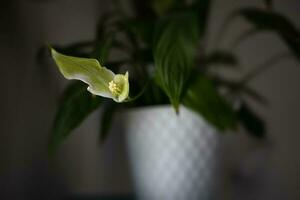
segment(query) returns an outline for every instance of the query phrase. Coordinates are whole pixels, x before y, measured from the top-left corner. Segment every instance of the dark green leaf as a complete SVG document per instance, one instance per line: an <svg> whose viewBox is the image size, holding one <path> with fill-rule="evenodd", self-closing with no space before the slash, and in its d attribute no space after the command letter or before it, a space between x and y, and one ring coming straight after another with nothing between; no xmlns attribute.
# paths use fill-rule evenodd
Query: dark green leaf
<svg viewBox="0 0 300 200"><path fill-rule="evenodd" d="M100 98L89 93L86 88L87 86L80 82L77 81L73 83L65 90L57 112L55 118L51 133L50 138L49 148L50 152L54 152L58 146L75 128L79 126L84 119L96 109L98 108L101 102Z"/></svg>
<svg viewBox="0 0 300 200"><path fill-rule="evenodd" d="M101 38L105 37L108 31L112 31L111 30L107 30L112 27L113 23L117 16L116 13L112 12L108 12L104 14L100 17L100 18L97 23L96 38L96 40Z"/></svg>
<svg viewBox="0 0 300 200"><path fill-rule="evenodd" d="M238 62L237 61L236 57L232 54L228 52L220 51L216 51L212 53L205 58L205 63L209 65L210 64L218 64L229 65L236 66Z"/></svg>
<svg viewBox="0 0 300 200"><path fill-rule="evenodd" d="M153 63L153 54L152 49L148 48L144 48L146 49L142 49L137 52L136 53L134 56L136 60L146 64Z"/></svg>
<svg viewBox="0 0 300 200"><path fill-rule="evenodd" d="M273 1L271 0L263 0L265 5L266 5L267 9L268 7L269 9L273 7Z"/></svg>
<svg viewBox="0 0 300 200"><path fill-rule="evenodd" d="M128 106L138 107L142 106L155 105L169 104L169 100L168 98L162 89L156 84L155 80L150 79L149 81L151 82L147 83L146 84L146 89L144 85L143 88L135 81L133 79L131 82L131 94L134 94L134 96L139 96L141 93L141 91L145 91L139 98L134 101L129 102Z"/></svg>
<svg viewBox="0 0 300 200"><path fill-rule="evenodd" d="M203 77L198 77L193 84L192 82L190 89L187 92L183 100L183 104L205 118L209 122L220 130L225 130L235 128L236 124L236 116L234 111L232 107L223 97L219 95L217 90L212 81Z"/></svg>
<svg viewBox="0 0 300 200"><path fill-rule="evenodd" d="M262 104L266 105L268 103L265 97L260 94L256 91L250 87L249 86L245 86L241 88L241 91L256 101Z"/></svg>
<svg viewBox="0 0 300 200"><path fill-rule="evenodd" d="M107 12L109 13L106 13L102 16L101 17L98 22L95 41L94 40L93 50L91 54L91 57L97 59L103 66L107 62L111 48L112 48L118 45L116 39L115 41L115 36L117 32L117 23L118 19L116 13L112 12Z"/></svg>
<svg viewBox="0 0 300 200"><path fill-rule="evenodd" d="M244 94L250 97L256 101L260 103L265 105L268 103L264 96L263 96L256 91L250 87L242 83L235 81L234 81L223 79L219 77L214 77L214 80L217 86L224 86L229 89L230 89L230 91L236 95L239 95Z"/></svg>
<svg viewBox="0 0 300 200"><path fill-rule="evenodd" d="M242 124L248 131L250 135L257 138L261 138L265 137L265 125L263 120L258 116L244 103L243 102L238 112L238 117Z"/></svg>
<svg viewBox="0 0 300 200"><path fill-rule="evenodd" d="M152 0L152 5L153 9L158 15L162 15L166 13L168 11L172 9L177 3L181 2L181 0Z"/></svg>
<svg viewBox="0 0 300 200"><path fill-rule="evenodd" d="M262 10L254 8L248 8L246 9L242 9L239 13L247 20L255 26L260 30L268 30L276 32L282 39L287 45L297 58L300 59L300 34L299 30L295 27L293 23L291 22L285 17L278 13Z"/></svg>
<svg viewBox="0 0 300 200"><path fill-rule="evenodd" d="M117 104L113 102L108 102L106 105L105 107L104 105L101 123L100 136L100 141L101 143L105 142L105 141L108 136L113 120L114 115L117 107Z"/></svg>
<svg viewBox="0 0 300 200"><path fill-rule="evenodd" d="M146 44L149 46L152 46L153 41L154 27L154 21L152 20L131 19L133 20L127 20L126 24L129 30L133 33Z"/></svg>
<svg viewBox="0 0 300 200"><path fill-rule="evenodd" d="M143 19L151 18L156 15L155 14L152 8L152 1L154 0L132 0L133 2L134 10L138 18Z"/></svg>
<svg viewBox="0 0 300 200"><path fill-rule="evenodd" d="M156 28L156 35L154 45L154 58L157 76L161 87L166 93L175 109L177 110L182 97L185 91L184 90L192 68L194 67L195 63L196 48L198 40L198 24L196 15L190 12L180 13L180 14L167 17L160 21Z"/></svg>
<svg viewBox="0 0 300 200"><path fill-rule="evenodd" d="M195 2L195 6L192 6L197 9L198 19L199 23L200 35L204 35L207 28L208 18L210 13L211 1L212 0L198 0Z"/></svg>
<svg viewBox="0 0 300 200"><path fill-rule="evenodd" d="M100 63L100 64L104 65L107 61L109 54L111 48L113 43L114 38L111 36L107 36L106 38L95 42L95 44L93 52L91 55L91 57L97 59Z"/></svg>

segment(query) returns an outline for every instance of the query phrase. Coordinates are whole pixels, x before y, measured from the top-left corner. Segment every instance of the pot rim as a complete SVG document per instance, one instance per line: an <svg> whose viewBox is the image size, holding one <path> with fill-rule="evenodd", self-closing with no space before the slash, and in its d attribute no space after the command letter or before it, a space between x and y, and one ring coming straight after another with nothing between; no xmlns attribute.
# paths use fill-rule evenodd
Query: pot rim
<svg viewBox="0 0 300 200"><path fill-rule="evenodd" d="M139 112L153 110L168 110L172 109L174 112L175 113L176 113L175 110L171 104L161 104L157 105L151 105L135 107L128 108L124 108L118 112ZM179 108L179 113L180 115L180 110L183 109L187 109L191 111L193 111L183 105L180 105Z"/></svg>

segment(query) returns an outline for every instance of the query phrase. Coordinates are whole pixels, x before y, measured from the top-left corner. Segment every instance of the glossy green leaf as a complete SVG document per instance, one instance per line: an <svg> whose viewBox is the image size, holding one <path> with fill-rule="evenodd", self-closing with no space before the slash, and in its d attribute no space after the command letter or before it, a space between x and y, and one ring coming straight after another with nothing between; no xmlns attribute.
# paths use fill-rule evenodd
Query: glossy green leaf
<svg viewBox="0 0 300 200"><path fill-rule="evenodd" d="M57 111L51 133L50 138L49 148L50 152L54 152L56 149L72 131L82 123L87 116L88 116L95 110L99 107L101 103L101 99L98 97L93 95L86 90L86 86L82 83L78 82L73 82L64 92L63 97L59 105L58 111Z"/></svg>
<svg viewBox="0 0 300 200"><path fill-rule="evenodd" d="M255 113L251 110L249 106L244 103L243 102L238 112L238 116L240 121L245 128L249 133L252 136L257 138L261 138L265 137L265 125L263 120Z"/></svg>
<svg viewBox="0 0 300 200"><path fill-rule="evenodd" d="M244 18L255 26L256 26L258 30L268 30L273 31L278 34L287 45L297 58L300 59L300 34L299 30L295 27L293 23L289 21L286 17L282 16L281 14L270 11L267 11L254 8L246 8L248 9L243 9L239 12Z"/></svg>
<svg viewBox="0 0 300 200"><path fill-rule="evenodd" d="M205 118L209 122L220 130L225 131L223 130L232 129L236 127L237 120L236 115L232 107L223 97L219 95L217 90L212 81L203 77L198 77L188 90L183 100L183 104Z"/></svg>
<svg viewBox="0 0 300 200"><path fill-rule="evenodd" d="M79 80L85 82L88 86L87 90L93 94L98 95L103 97L112 98L114 101L119 102L125 101L129 94L129 86L128 73L124 74L119 74L115 75L113 72L104 67L102 67L96 59L82 58L64 55L58 52L53 49L51 49L52 56L56 63L60 71L66 79L72 79Z"/></svg>
<svg viewBox="0 0 300 200"><path fill-rule="evenodd" d="M198 42L198 27L197 16L190 12L186 12L164 18L159 23L156 28L156 35L154 45L154 58L158 82L162 88L166 93L175 109L177 110L180 102L191 71L195 64L196 47Z"/></svg>

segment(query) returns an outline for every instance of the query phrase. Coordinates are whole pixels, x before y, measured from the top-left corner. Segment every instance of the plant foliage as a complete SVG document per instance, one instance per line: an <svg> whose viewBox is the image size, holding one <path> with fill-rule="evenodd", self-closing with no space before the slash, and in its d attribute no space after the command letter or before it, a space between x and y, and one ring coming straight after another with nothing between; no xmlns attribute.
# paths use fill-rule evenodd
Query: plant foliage
<svg viewBox="0 0 300 200"><path fill-rule="evenodd" d="M239 66L239 58L232 51L216 48L209 51L206 48L208 42L207 37L212 0L195 0L188 3L184 0L128 0L132 6L133 13L127 15L127 8L123 8L119 1L112 1L115 7L101 17L97 26L95 39L88 41L81 41L65 46L53 45L52 55L62 74L69 79L79 79L87 84L76 82L71 84L64 92L58 108L50 138L50 148L54 149L91 113L99 106L103 107L100 135L101 142L108 136L110 125L121 103L122 107L134 107L164 104L171 104L180 115L179 106L183 105L200 115L220 131L235 130L242 124L252 137L265 138L265 126L263 121L245 102L247 96L258 102L265 104L265 99L256 91L247 85L247 81L227 80L219 73L215 65L230 66ZM228 28L232 20L240 16L255 28L249 32L243 34L237 41L250 37L253 33L264 31L277 34L282 41L288 46L294 56L300 61L300 31L288 18L276 11L272 0L262 0L262 8L244 7L234 11L225 22L223 27ZM262 71L257 69L246 77L252 77ZM114 101L108 100L102 105L102 97L114 99ZM131 96L137 96L129 99L129 81ZM124 75L124 68L131 73ZM231 70L240 69L236 67L232 67ZM88 84L89 90L93 95L86 90ZM220 34L225 35L221 29ZM117 52L117 56L111 52Z"/></svg>
<svg viewBox="0 0 300 200"><path fill-rule="evenodd" d="M169 16L158 22L154 44L154 61L156 69L158 82L169 98L175 109L178 110L180 102L190 75L191 70L195 64L196 49L199 35L196 15L193 13L178 13L180 14Z"/></svg>
<svg viewBox="0 0 300 200"><path fill-rule="evenodd" d="M57 147L72 131L82 123L84 119L101 105L102 99L99 97L93 95L86 90L86 85L79 82L72 82L66 89L63 94L63 96L60 102L60 105L56 114L52 130L52 134L50 136L49 148L52 153Z"/></svg>

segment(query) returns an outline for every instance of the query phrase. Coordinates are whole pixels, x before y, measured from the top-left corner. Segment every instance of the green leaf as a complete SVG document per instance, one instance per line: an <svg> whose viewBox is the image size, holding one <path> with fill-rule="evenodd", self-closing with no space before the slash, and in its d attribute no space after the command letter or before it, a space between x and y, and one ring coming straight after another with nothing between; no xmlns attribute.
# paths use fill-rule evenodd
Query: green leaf
<svg viewBox="0 0 300 200"><path fill-rule="evenodd" d="M243 94L248 95L246 96L250 97L257 102L262 104L265 105L268 103L268 102L265 97L249 86L244 84L240 82L228 80L224 79L220 77L214 77L214 81L217 86L224 86L230 90L235 96L240 96Z"/></svg>
<svg viewBox="0 0 300 200"><path fill-rule="evenodd" d="M133 99L133 101L129 101L127 105L127 106L132 107L149 106L158 105L169 104L169 100L164 91L159 86L154 79L149 79L148 81L141 86L138 82L133 81L131 89L131 94L135 95L129 99Z"/></svg>
<svg viewBox="0 0 300 200"><path fill-rule="evenodd" d="M195 58L198 39L198 25L196 15L190 12L185 12L179 14L170 16L162 19L158 24L156 28L156 33L154 45L154 58L157 78L160 85L166 93L175 109L177 110L186 86L187 81L190 75L191 70L195 64Z"/></svg>
<svg viewBox="0 0 300 200"><path fill-rule="evenodd" d="M97 59L102 65L106 63L109 57L109 55L111 48L115 47L116 40L117 26L116 20L117 22L118 18L118 17L116 13L112 12L108 12L103 15L100 18L97 25L96 36L94 43L93 50L91 54L91 57Z"/></svg>
<svg viewBox="0 0 300 200"><path fill-rule="evenodd" d="M107 36L106 38L95 42L95 45L93 51L91 55L91 57L97 59L101 64L105 64L107 62L109 55L109 53L114 41L114 37L112 36Z"/></svg>
<svg viewBox="0 0 300 200"><path fill-rule="evenodd" d="M198 77L191 85L185 96L183 100L183 104L205 118L209 122L220 130L223 131L228 129L232 129L236 127L237 120L236 115L232 107L223 97L219 95L217 90L212 81L204 77Z"/></svg>
<svg viewBox="0 0 300 200"><path fill-rule="evenodd" d="M267 8L271 9L273 6L273 1L271 0L263 0L265 5L266 5Z"/></svg>
<svg viewBox="0 0 300 200"><path fill-rule="evenodd" d="M152 46L153 41L154 29L154 24L155 26L154 20L148 19L141 19L137 18L139 19L132 19L127 21L126 24L127 27L131 32L148 46Z"/></svg>
<svg viewBox="0 0 300 200"><path fill-rule="evenodd" d="M200 35L202 36L206 33L208 20L210 12L211 4L211 0L196 0L195 5L193 7L197 9L198 19L199 23Z"/></svg>
<svg viewBox="0 0 300 200"><path fill-rule="evenodd" d="M281 14L270 11L267 11L254 8L249 8L245 9L241 9L239 13L247 20L254 25L257 29L262 30L266 30L273 31L278 34L287 45L297 58L300 60L300 34L299 30L295 27L293 23L289 21L286 17L282 16Z"/></svg>
<svg viewBox="0 0 300 200"><path fill-rule="evenodd" d="M122 102L128 97L129 93L129 88L128 73L124 74L115 74L111 71L104 67L102 67L96 59L82 58L69 56L59 53L53 49L51 49L52 56L56 63L60 71L66 79L73 79L82 81L90 86L86 89L93 94L98 95L104 97L111 98L117 102Z"/></svg>
<svg viewBox="0 0 300 200"><path fill-rule="evenodd" d="M79 82L73 82L64 92L63 97L59 105L58 111L57 111L51 133L50 138L49 149L52 154L56 149L71 132L82 123L84 119L100 106L102 100L98 97L93 95L86 90L86 86Z"/></svg>
<svg viewBox="0 0 300 200"><path fill-rule="evenodd" d="M212 53L205 58L205 63L209 65L212 64L220 64L227 65L236 66L238 62L236 57L232 54L228 52L220 51L216 51Z"/></svg>
<svg viewBox="0 0 300 200"><path fill-rule="evenodd" d="M252 88L248 86L244 86L241 88L241 92L245 93L247 95L256 101L264 105L267 105L268 102L265 97L260 94Z"/></svg>
<svg viewBox="0 0 300 200"><path fill-rule="evenodd" d="M152 1L154 0L132 0L133 2L133 8L137 17L137 18L142 19L146 19L153 18L155 15L152 5Z"/></svg>
<svg viewBox="0 0 300 200"><path fill-rule="evenodd" d="M170 10L176 0L152 0L152 7L155 12L160 15L164 14L165 13L169 10Z"/></svg>
<svg viewBox="0 0 300 200"><path fill-rule="evenodd" d="M249 108L249 106L244 103L243 102L238 112L238 116L240 121L245 128L249 133L252 136L258 138L264 138L265 136L265 126L264 122L260 117Z"/></svg>
<svg viewBox="0 0 300 200"><path fill-rule="evenodd" d="M97 23L96 34L96 40L103 39L106 35L107 37L107 33L112 31L111 29L115 28L114 26L116 21L119 20L119 16L120 17L118 12L114 11L115 12L107 12L102 15L99 19Z"/></svg>
<svg viewBox="0 0 300 200"><path fill-rule="evenodd" d="M107 102L109 103L105 105L103 109L102 119L101 121L100 138L100 142L103 143L104 143L108 136L113 120L113 119L117 106L118 105L112 102Z"/></svg>

